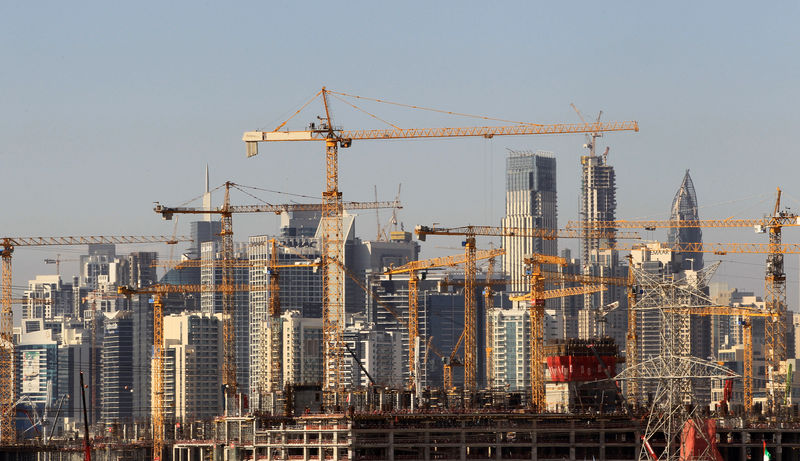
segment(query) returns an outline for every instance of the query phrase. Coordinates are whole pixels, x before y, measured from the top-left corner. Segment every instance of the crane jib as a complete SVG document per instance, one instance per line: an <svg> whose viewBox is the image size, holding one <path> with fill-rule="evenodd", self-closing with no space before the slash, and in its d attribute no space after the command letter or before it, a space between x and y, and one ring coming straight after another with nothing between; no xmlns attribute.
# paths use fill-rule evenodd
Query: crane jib
<svg viewBox="0 0 800 461"><path fill-rule="evenodd" d="M581 124L525 124L506 126L485 126L445 128L374 129L345 131L335 132L337 138L346 139L358 139L362 140L377 139L417 138L432 137L459 137L480 136L489 137L503 135L558 134L577 133L586 133L604 131L638 131L638 123L634 121L620 122L593 123ZM328 137L328 133L319 131L306 130L302 131L255 131L245 132L242 139L246 142L281 141L322 141Z"/></svg>

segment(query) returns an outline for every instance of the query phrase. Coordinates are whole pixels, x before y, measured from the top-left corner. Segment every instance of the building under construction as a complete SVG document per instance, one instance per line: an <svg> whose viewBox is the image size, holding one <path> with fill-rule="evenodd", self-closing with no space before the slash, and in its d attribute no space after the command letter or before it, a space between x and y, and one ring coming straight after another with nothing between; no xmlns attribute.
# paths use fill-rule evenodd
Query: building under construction
<svg viewBox="0 0 800 461"><path fill-rule="evenodd" d="M588 415L534 414L517 411L408 412L387 410L364 413L309 414L296 417L238 417L193 424L170 431L176 436L167 446L164 459L177 461L298 460L526 460L553 461L590 459L616 461L634 460L641 449L643 429L641 419L619 414ZM760 459L765 446L775 460L800 460L800 427L768 427L764 424L738 427L729 420L721 420L716 423L713 447L718 457L712 458L687 457L681 459L719 459L739 461ZM79 442L61 441L47 445L28 444L6 447L0 460L82 460L84 455ZM149 441L142 439L121 439L118 433L94 440L93 460L152 460ZM649 442L654 450L660 450L664 443L656 439Z"/></svg>

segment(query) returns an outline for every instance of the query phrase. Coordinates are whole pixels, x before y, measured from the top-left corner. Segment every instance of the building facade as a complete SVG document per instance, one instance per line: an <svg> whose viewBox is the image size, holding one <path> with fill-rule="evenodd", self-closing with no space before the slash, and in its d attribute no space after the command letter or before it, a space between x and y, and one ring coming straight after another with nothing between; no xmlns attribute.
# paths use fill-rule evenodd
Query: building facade
<svg viewBox="0 0 800 461"><path fill-rule="evenodd" d="M222 314L196 313L186 313L167 316L164 320L164 336L167 359L165 370L165 403L175 421L182 423L202 419L209 419L222 414L221 375L219 371L222 367Z"/></svg>
<svg viewBox="0 0 800 461"><path fill-rule="evenodd" d="M529 389L530 385L530 317L527 309L520 308L508 309L495 308L488 311L486 316L487 334L487 371L488 383L491 388L497 388L506 389L513 392Z"/></svg>
<svg viewBox="0 0 800 461"><path fill-rule="evenodd" d="M552 153L519 151L511 151L506 162L506 212L502 222L502 226L526 229L557 229L556 159ZM503 237L502 245L506 252L503 261L503 271L510 276L511 292L529 292L529 285L525 270L523 259L528 255L535 253L557 255L557 241L536 238Z"/></svg>
<svg viewBox="0 0 800 461"><path fill-rule="evenodd" d="M105 329L101 356L102 368L101 401L102 409L101 420L106 424L111 424L119 422L133 422L133 387L134 383L133 342L133 317L131 311L118 311L105 321Z"/></svg>

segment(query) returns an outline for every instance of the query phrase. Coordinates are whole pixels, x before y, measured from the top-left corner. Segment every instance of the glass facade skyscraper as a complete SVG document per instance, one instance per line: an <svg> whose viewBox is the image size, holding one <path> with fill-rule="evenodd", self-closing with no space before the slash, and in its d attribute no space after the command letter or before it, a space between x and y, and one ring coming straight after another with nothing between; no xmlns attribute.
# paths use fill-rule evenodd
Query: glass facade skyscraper
<svg viewBox="0 0 800 461"><path fill-rule="evenodd" d="M526 229L557 229L556 159L552 153L519 151L510 151L506 164L506 212L501 224L505 227L512 227ZM511 278L511 292L525 292L529 289L523 261L525 256L534 253L557 255L557 241L534 238L503 237L502 247L507 251L503 261L503 269Z"/></svg>

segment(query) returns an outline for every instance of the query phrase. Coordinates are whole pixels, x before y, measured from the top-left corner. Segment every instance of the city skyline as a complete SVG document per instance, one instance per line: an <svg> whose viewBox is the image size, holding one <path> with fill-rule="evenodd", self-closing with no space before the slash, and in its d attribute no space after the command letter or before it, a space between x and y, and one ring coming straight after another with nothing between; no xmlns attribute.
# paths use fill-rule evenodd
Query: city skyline
<svg viewBox="0 0 800 461"><path fill-rule="evenodd" d="M492 11L472 2L455 9L430 5L425 16L381 5L349 13L329 12L327 21L305 14L314 4L278 6L269 18L252 15L250 6L184 8L178 5L112 7L14 5L5 7L2 49L10 70L0 78L5 90L1 154L15 174L7 175L0 192L9 198L2 221L7 235L171 234L172 226L153 215L151 202L180 203L202 191L201 170L209 163L214 185L226 180L318 198L325 182L321 146L270 146L256 159L246 159L241 134L248 129L274 129L321 86L399 102L533 122L579 122L569 103L574 102L588 118L604 109L603 120L639 120L640 133L616 133L603 137L598 152L610 145L609 161L617 167L618 218L666 217L675 182L686 168L691 169L704 217L756 217L770 211L776 186L784 187L784 202L796 208L800 193L793 191L791 127L799 121L793 106L800 67L795 59L797 4L784 2L763 6L741 5L729 8L690 4L616 6L583 4L579 14L567 6L549 5L544 11L522 2ZM503 176L506 148L553 151L557 157L561 223L579 217L581 136L505 137L505 139L359 143L341 153L341 189L346 200L372 200L376 183L380 199L391 199L402 182L400 218L408 228L437 221L449 225L499 223L504 207ZM321 30L324 24L358 21L360 29L338 28L330 40L350 64L324 68L325 47L311 34L297 34L283 17L304 18L309 30ZM744 263L724 264L717 277L760 292L763 258L727 257ZM40 261L69 249L17 249L14 284L20 287L35 274L48 272ZM405 126L469 125L477 122L383 109L374 113ZM238 241L277 229L277 219L267 216L236 219ZM380 123L336 100L334 120L346 128L382 127ZM762 241L750 232L706 231L706 241ZM374 233L370 213L362 213L358 233L365 238ZM786 268L789 280L798 281L798 259L791 257ZM423 245L423 258L447 251ZM798 283L789 283L791 305L796 305ZM306 124L320 111L316 107L295 123ZM486 66L475 66L476 56L493 56ZM503 34L479 33L502 25ZM385 27L396 24L415 24L415 34L406 27ZM360 21L371 17L394 18L390 21ZM372 73L359 71L369 61ZM266 197L278 203L288 197ZM363 173L381 171L378 178Z"/></svg>

